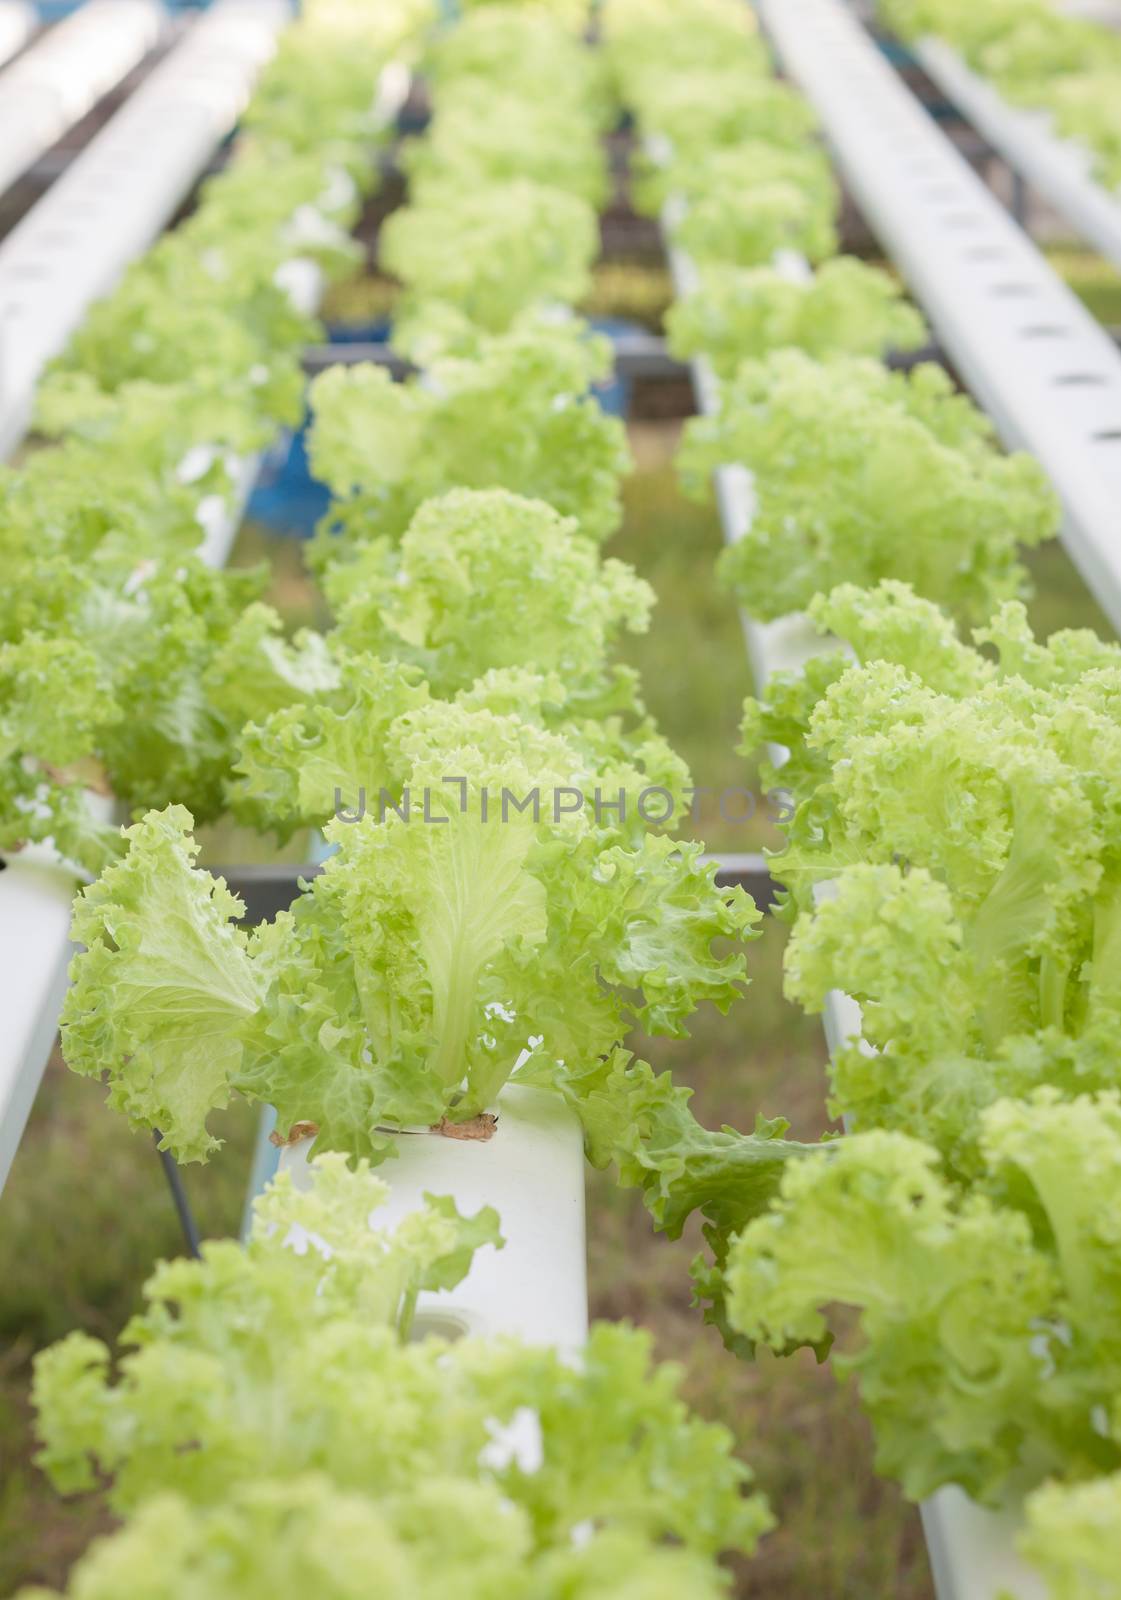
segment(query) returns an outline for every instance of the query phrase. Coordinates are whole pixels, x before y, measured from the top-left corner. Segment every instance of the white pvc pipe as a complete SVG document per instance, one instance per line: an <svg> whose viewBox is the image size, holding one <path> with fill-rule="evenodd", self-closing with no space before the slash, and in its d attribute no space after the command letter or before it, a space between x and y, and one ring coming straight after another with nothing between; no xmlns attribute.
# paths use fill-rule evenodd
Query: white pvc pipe
<svg viewBox="0 0 1121 1600"><path fill-rule="evenodd" d="M389 1205L377 1214L392 1226L421 1205L424 1192L453 1196L461 1213L473 1213L486 1204L498 1210L504 1249L479 1251L467 1277L455 1290L420 1295L414 1333L513 1335L532 1343L576 1352L586 1340L587 1327L583 1137L579 1122L556 1095L544 1090L507 1085L494 1108L499 1122L489 1141L467 1141L429 1133L402 1134L397 1139L400 1155L379 1170L391 1187ZM282 1151L279 1165L303 1188L314 1181L314 1163L307 1163L314 1141L305 1140Z"/></svg>
<svg viewBox="0 0 1121 1600"><path fill-rule="evenodd" d="M1121 193L1108 191L1094 176L1095 158L1086 147L1056 135L1049 112L1022 108L1008 104L994 86L973 72L945 41L926 37L911 47L914 54L928 75L1012 169L1044 197L1084 240L1121 268Z"/></svg>
<svg viewBox="0 0 1121 1600"><path fill-rule="evenodd" d="M87 4L45 33L5 74L0 85L0 190L4 190L132 71L159 40L167 17L157 0L90 0Z"/></svg>
<svg viewBox="0 0 1121 1600"><path fill-rule="evenodd" d="M0 873L0 984L3 990L3 1043L0 1047L0 1190L4 1185L55 1039L58 1017L67 985L67 968L71 952L69 933L71 905L78 880L62 867L21 861L16 857Z"/></svg>
<svg viewBox="0 0 1121 1600"><path fill-rule="evenodd" d="M1039 1575L1018 1557L1013 1546L1023 1520L1017 1510L987 1511L968 1498L960 1488L950 1485L937 1491L920 1507L937 1600L1006 1600L1011 1595L1017 1600L1046 1600L1047 1586Z"/></svg>
<svg viewBox="0 0 1121 1600"><path fill-rule="evenodd" d="M4 65L26 44L38 26L36 8L26 0L0 0L0 66ZM0 97L4 91L4 82L0 79Z"/></svg>
<svg viewBox="0 0 1121 1600"><path fill-rule="evenodd" d="M235 126L258 72L274 51L276 36L289 13L284 0L221 0L198 22L0 246L0 460L19 443L29 423L36 384L47 361L58 354L92 302L110 291L126 265L151 245L186 196L221 139Z"/></svg>
<svg viewBox="0 0 1121 1600"><path fill-rule="evenodd" d="M59 1014L67 986L67 970L73 950L69 936L72 903L79 881L78 873L61 863L50 848L38 845L9 858L0 875L0 1159L0 1192L4 1185L55 1040ZM112 812L111 801L91 796L91 807L102 821L108 821Z"/></svg>

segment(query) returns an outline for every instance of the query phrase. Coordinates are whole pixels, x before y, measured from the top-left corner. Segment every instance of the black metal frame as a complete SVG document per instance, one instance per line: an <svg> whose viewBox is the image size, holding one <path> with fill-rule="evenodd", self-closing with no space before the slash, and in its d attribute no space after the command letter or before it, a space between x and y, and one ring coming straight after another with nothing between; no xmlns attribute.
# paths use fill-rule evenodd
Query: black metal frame
<svg viewBox="0 0 1121 1600"><path fill-rule="evenodd" d="M301 864L233 865L226 867L212 867L213 873L225 880L230 890L244 902L246 907L245 922L251 926L271 920L280 912L289 908L298 893L300 880L313 880L322 870L321 863ZM717 863L716 881L719 887L743 886L762 909L769 909L775 901L776 887L764 856L756 853L727 854L708 854L703 860Z"/></svg>
<svg viewBox="0 0 1121 1600"><path fill-rule="evenodd" d="M163 1135L159 1128L153 1128L153 1138L179 1221L187 1254L195 1259L201 1259L201 1237L193 1211L182 1180L182 1175L174 1157L170 1151L160 1148Z"/></svg>
<svg viewBox="0 0 1121 1600"><path fill-rule="evenodd" d="M664 339L657 335L637 329L625 334L613 336L616 374L621 378L636 381L673 382L688 381L690 367L669 354ZM386 367L398 382L416 373L418 369L383 341L356 341L312 346L304 351L303 366L306 375L315 376L332 367L372 363ZM919 363L934 361L946 365L943 352L932 342L915 351L888 353L887 365L893 369L908 370Z"/></svg>

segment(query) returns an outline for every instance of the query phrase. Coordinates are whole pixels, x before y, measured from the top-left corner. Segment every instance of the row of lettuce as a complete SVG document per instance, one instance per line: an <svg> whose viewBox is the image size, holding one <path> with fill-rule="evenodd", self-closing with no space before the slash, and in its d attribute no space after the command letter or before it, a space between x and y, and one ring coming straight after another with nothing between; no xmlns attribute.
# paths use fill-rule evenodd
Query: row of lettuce
<svg viewBox="0 0 1121 1600"><path fill-rule="evenodd" d="M681 809L689 775L643 710L636 676L613 660L621 633L646 627L653 594L631 569L598 550L620 520L626 436L591 393L611 354L571 312L599 246L595 209L609 185L601 138L615 116L607 67L562 14L485 6L449 27L427 22L420 54L436 110L427 134L403 150L410 200L383 228L379 256L404 285L393 340L423 371L400 385L376 365L328 372L313 385L311 459L335 498L310 554L333 623L287 639L279 615L184 552L196 503L163 543L151 528L104 577L98 605L155 608L153 571L199 602L183 641L165 625L147 702L120 709L129 738L165 740L146 765L98 732L83 752L126 804L149 808L121 838L85 825L64 836L109 863L79 899L62 1043L72 1068L108 1079L110 1102L183 1159L205 1159L218 1141L209 1123L234 1094L275 1106L281 1133L314 1134L314 1185L300 1194L283 1173L258 1202L249 1245L208 1244L200 1261L160 1266L115 1358L102 1343L77 1333L38 1357L35 1388L42 1463L64 1493L104 1487L124 1529L94 1547L72 1576L74 1597L226 1595L378 1593L653 1600L724 1593L723 1551L749 1552L772 1520L723 1428L690 1417L673 1367L654 1367L645 1334L599 1326L579 1356L480 1338L412 1340L417 1295L461 1282L477 1249L501 1248L500 1219L488 1208L467 1219L434 1197L391 1233L369 1223L386 1190L370 1166L394 1154L395 1132L469 1121L513 1081L555 1089L584 1113L593 1157L607 1163L638 1097L664 1100L695 1150L712 1138L688 1114L687 1098L620 1048L631 1030L678 1034L697 1005L738 999L755 908L658 824ZM173 234L95 316L44 388L43 407L76 396L80 439L109 405L130 403L154 435L196 401L218 451L251 449L298 408L298 343L264 333L223 372L165 385L151 371L108 393L97 328L175 329L181 312ZM199 867L186 802L205 816L226 812L281 836L321 828L334 852L287 913L249 933L226 886ZM331 33L332 7L313 8L289 38L284 119L308 131L308 161L321 158L314 124L334 98L330 61L309 70L320 29L346 86L371 13L354 0L355 32ZM214 437L212 406L248 361L284 375L285 406L252 413L260 434ZM89 766L58 779L40 754L33 775L57 822L79 810ZM210 725L209 765L195 763L194 729ZM231 335L252 325L252 300L229 313ZM49 643L86 647L60 621ZM178 349L215 347L184 326ZM131 509L142 524L156 490Z"/></svg>
<svg viewBox="0 0 1121 1600"><path fill-rule="evenodd" d="M387 132L371 85L416 32L425 12L424 0L392 6L374 17L356 0L333 6L330 29L310 19L287 31L248 111L235 160L203 186L193 215L129 270L114 293L97 305L40 386L36 425L40 447L0 470L5 582L0 601L0 849L52 837L64 856L94 872L120 849L113 836L95 825L87 791L107 790L129 808L187 795L203 816L219 812L232 741L250 714L283 693L282 669L271 670L268 645L244 620L250 603L264 591L265 572L216 572L200 552L203 528L229 512L241 463L302 413L301 354L316 327L303 302L309 281L351 271L357 255L349 233L376 174L371 152Z"/></svg>
<svg viewBox="0 0 1121 1600"><path fill-rule="evenodd" d="M1016 548L1054 535L1057 508L1034 462L998 454L985 419L929 365L902 376L851 352L921 335L906 310L879 291L837 324L835 346L812 314L842 270L865 284L864 270L831 260L798 284L762 258L777 242L820 261L834 196L822 159L784 141L798 116L775 110L770 154L753 149L735 179L741 209L752 212L756 173L768 216L778 209L768 172L784 161L805 167L804 216L753 256L709 257L704 229L688 229L737 160L736 136L755 104L785 106L791 91L772 81L759 45L736 40L736 19L653 38L640 6L616 0L607 16L641 126L661 165L653 202L684 193L676 237L699 256L700 287L669 319L681 353L710 355L722 378L715 413L690 423L680 459L685 486L707 493L713 469L735 463L753 474L755 524L724 558L725 573L750 613L765 619L807 607L822 649L800 673L781 673L745 706L744 753L786 752L771 776L798 798L773 870L785 889L787 995L817 1013L838 988L861 1002L864 1032L833 1053L830 1108L852 1131L816 1150L790 1144L771 1126L729 1146L722 1171L709 1164L702 1203L717 1264L696 1263L697 1291L735 1349L829 1349L836 1326L850 1331L837 1368L854 1376L876 1428L878 1464L917 1499L950 1482L991 1504L1029 1492L1022 1546L1062 1600L1117 1594L1121 1559L1121 1274L1121 1115L1116 1055L1121 998L1121 649L1084 629L1036 641L1028 624ZM706 131L712 150L675 126L675 88L684 59L697 104L736 109ZM662 1207L662 1221L677 1226L681 1206Z"/></svg>
<svg viewBox="0 0 1121 1600"><path fill-rule="evenodd" d="M1121 40L1107 18L1065 11L1050 0L990 0L982 7L959 0L878 0L877 11L884 23L906 40L939 37L957 49L970 67L989 81L1014 105L1047 112L1057 133L1082 145L1090 154L1095 174L1109 190L1121 188Z"/></svg>

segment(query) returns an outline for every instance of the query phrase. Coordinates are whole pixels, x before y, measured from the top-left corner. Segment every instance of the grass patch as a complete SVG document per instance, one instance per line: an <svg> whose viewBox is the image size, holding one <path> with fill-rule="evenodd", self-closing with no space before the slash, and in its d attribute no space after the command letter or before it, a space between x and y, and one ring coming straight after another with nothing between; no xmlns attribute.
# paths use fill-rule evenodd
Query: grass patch
<svg viewBox="0 0 1121 1600"><path fill-rule="evenodd" d="M49 1068L2 1198L4 1223L0 1245L0 1591L6 1594L26 1583L64 1584L67 1570L92 1537L112 1525L104 1504L98 1495L60 1499L32 1463L34 1443L29 1394L34 1351L76 1328L110 1342L140 1303L140 1288L157 1260L182 1253L181 1234L151 1138L130 1131L124 1121L105 1107L103 1087L69 1073L56 1055ZM203 1233L210 1237L235 1234L239 1227L256 1121L248 1107L236 1106L223 1116L220 1131L228 1143L206 1168L185 1168L185 1181Z"/></svg>
<svg viewBox="0 0 1121 1600"><path fill-rule="evenodd" d="M1045 248L1043 253L1051 266L1064 280L1097 319L1108 326L1121 326L1121 273L1106 259L1073 243Z"/></svg>
<svg viewBox="0 0 1121 1600"><path fill-rule="evenodd" d="M736 753L743 702L752 687L738 612L731 595L717 585L714 566L723 544L715 506L689 502L677 489L672 459L680 431L679 423L647 423L630 428L637 469L624 487L624 526L610 544L609 553L631 563L654 587L658 601L649 633L627 641L623 655L641 674L646 704L675 749L687 760L697 789L712 791L696 801L697 824L690 831L715 851L746 851L779 842L777 833L767 823L754 765ZM750 806L749 795L758 807L754 818L741 821Z"/></svg>
<svg viewBox="0 0 1121 1600"><path fill-rule="evenodd" d="M1034 591L1027 606L1030 621L1038 637L1043 638L1058 630L1072 628L1089 628L1108 640L1115 637L1115 631L1091 594L1084 580L1058 539L1025 553L1024 561L1029 571Z"/></svg>

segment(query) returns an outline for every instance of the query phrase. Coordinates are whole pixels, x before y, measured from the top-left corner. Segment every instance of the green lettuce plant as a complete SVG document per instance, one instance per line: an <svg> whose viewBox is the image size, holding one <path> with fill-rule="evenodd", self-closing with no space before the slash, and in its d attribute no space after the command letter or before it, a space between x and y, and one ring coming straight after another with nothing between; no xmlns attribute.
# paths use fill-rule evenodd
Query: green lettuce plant
<svg viewBox="0 0 1121 1600"><path fill-rule="evenodd" d="M1118 1531L1121 1526L1121 1472L1071 1486L1056 1482L1046 1483L1028 1496L1025 1507L1026 1527L1017 1540L1020 1551L1044 1577L1053 1600L1081 1600L1085 1596L1100 1596L1107 1600L1114 1588L1121 1554Z"/></svg>
<svg viewBox="0 0 1121 1600"><path fill-rule="evenodd" d="M379 253L380 266L404 283L406 306L432 300L446 301L486 330L497 333L506 330L518 314L538 304L569 304L579 300L590 286L590 269L599 249L599 229L594 209L577 195L522 178L461 190L449 185L426 186L422 199L393 213L380 230Z"/></svg>
<svg viewBox="0 0 1121 1600"><path fill-rule="evenodd" d="M769 56L750 11L731 0L698 0L686 10L669 0L612 0L601 8L599 20L604 49L621 104L636 111L645 132L655 132L664 95L691 82L717 80L719 93L733 78L745 82L766 77L770 68Z"/></svg>
<svg viewBox="0 0 1121 1600"><path fill-rule="evenodd" d="M601 55L584 44L580 36L588 21L588 0L554 0L547 6L534 1L530 4L470 4L453 27L430 35L424 55L424 72L438 107L455 102L461 94L489 90L496 94L512 94L525 101L566 111L575 124L590 122L606 130L616 113Z"/></svg>
<svg viewBox="0 0 1121 1600"><path fill-rule="evenodd" d="M817 1011L835 986L862 1001L864 1045L850 1041L833 1055L833 1105L861 1126L899 1129L933 1142L960 1172L974 1170L978 1113L994 1100L1051 1083L1070 1093L1116 1085L1117 952L1121 915L1121 720L1121 650L1085 630L1056 634L1046 645L1035 642L1019 604L1006 604L975 637L984 652L961 641L944 615L902 585L888 583L869 593L847 586L811 607L815 621L848 645L819 667L812 681L780 683L771 699L746 705L745 749L765 740L790 747L798 805L773 870L792 892L796 921L786 956L788 994Z"/></svg>
<svg viewBox="0 0 1121 1600"><path fill-rule="evenodd" d="M655 103L641 108L649 125L670 143L674 159L683 162L691 157L706 162L717 149L739 145L746 140L762 140L772 145L799 148L813 140L819 122L810 102L789 85L777 81L767 72L745 72L733 63L705 72L666 71Z"/></svg>
<svg viewBox="0 0 1121 1600"><path fill-rule="evenodd" d="M907 374L889 372L872 359L837 357L820 364L798 350L781 350L761 361L744 363L721 391L719 411L688 423L678 461L685 490L698 498L710 496L712 473L731 464L751 472L755 504L749 526L721 558L720 573L752 616L769 619L805 608L815 595L844 581L869 586L888 576L905 580L920 594L975 622L1024 589L1026 576L1016 557L1017 545L1031 547L1056 533L1059 508L1040 465L1026 455L1003 456L996 448L990 423L935 365L923 364Z"/></svg>
<svg viewBox="0 0 1121 1600"><path fill-rule="evenodd" d="M590 706L610 700L613 679L608 662L621 632L645 632L656 596L625 562L602 558L593 542L580 537L578 524L540 500L528 500L504 490L458 489L422 504L398 544L376 539L327 569L323 587L337 619L336 637L348 648L418 665L435 696L449 697L493 669L522 668L562 678L567 699L582 699Z"/></svg>
<svg viewBox="0 0 1121 1600"><path fill-rule="evenodd" d="M833 207L824 205L798 185L785 180L758 184L746 194L716 186L689 203L671 226L672 241L698 262L740 261L746 265L768 264L780 252L790 252L816 263L835 253L838 245L832 219Z"/></svg>
<svg viewBox="0 0 1121 1600"><path fill-rule="evenodd" d="M534 1062L595 1060L636 1024L653 1033L682 1034L686 1017L705 999L724 1009L740 994L744 957L713 946L745 936L759 915L743 891L718 891L697 847L646 830L633 817L645 774L586 756L563 734L471 703L420 703L407 679L383 670L367 716L321 714L247 761L249 785L278 809L324 803L341 812L325 831L336 852L288 913L248 934L236 926L242 907L220 881L195 868L190 816L181 807L150 815L128 832L129 853L79 897L73 931L86 950L77 956L63 1020L66 1058L75 1071L109 1078L111 1102L137 1124L159 1127L179 1159L202 1159L214 1145L205 1120L236 1091L276 1106L282 1128L313 1122L320 1148L383 1156L396 1126L468 1120L491 1104L504 1083Z"/></svg>
<svg viewBox="0 0 1121 1600"><path fill-rule="evenodd" d="M666 319L667 341L672 354L683 360L705 357L720 378L731 379L742 362L761 359L780 349L798 349L818 361L835 356L875 356L918 348L927 336L921 313L904 299L902 288L890 275L853 257L844 256L824 263L804 281L768 266L705 265L696 291L672 305Z"/></svg>
<svg viewBox="0 0 1121 1600"><path fill-rule="evenodd" d="M282 1596L329 1593L336 1600L366 1600L374 1572L381 1600L414 1600L417 1595L438 1593L448 1600L487 1600L499 1590L511 1600L675 1600L684 1593L696 1600L716 1600L726 1593L723 1571L705 1556L627 1531L593 1532L579 1544L535 1551L529 1516L492 1484L455 1478L418 1483L406 1492L378 1497L340 1490L321 1475L309 1474L283 1482L266 1477L237 1486L225 1505L196 1508L180 1495L162 1494L146 1501L118 1534L98 1539L76 1566L66 1593L74 1600L118 1600L124 1592L141 1600L275 1600ZM17 1600L59 1600L54 1591L37 1588L20 1590Z"/></svg>
<svg viewBox="0 0 1121 1600"><path fill-rule="evenodd" d="M395 0L374 9L363 3L332 4L329 16L317 15L313 5L282 32L275 55L264 68L240 123L240 144L245 151L269 159L307 153L342 162L357 175L371 170L370 153L390 135L378 92L380 74L389 63L412 65L437 18L432 0Z"/></svg>
<svg viewBox="0 0 1121 1600"><path fill-rule="evenodd" d="M333 369L316 378L311 391L313 418L309 450L313 473L329 486L336 500L317 539L316 564L332 561L378 536L400 539L421 503L456 488L503 489L548 503L563 516L575 518L584 537L600 541L617 528L621 515L618 482L628 463L624 429L619 419L607 417L586 390L606 373L609 356L602 341L588 339L583 325L573 321L544 325L532 322L478 344L474 355L441 357L430 364L423 379L394 385L385 369L372 365Z"/></svg>
<svg viewBox="0 0 1121 1600"><path fill-rule="evenodd" d="M736 193L742 205L755 190L785 183L801 190L806 203L815 203L815 208L828 223L837 208L839 195L832 167L823 149L812 143L783 145L761 135L713 149L700 164L687 155L677 159L671 149L663 150L659 140L636 156L635 199L637 207L647 215L658 216L668 201L675 197L693 206L704 205L714 216L719 203ZM732 252L729 261L739 260ZM730 238L733 223L727 225Z"/></svg>
<svg viewBox="0 0 1121 1600"><path fill-rule="evenodd" d="M177 1539L170 1556L199 1584L215 1567L214 1541L255 1580L261 1570L245 1544L254 1521L267 1526L283 1506L313 1538L302 1558L316 1571L334 1516L364 1550L380 1533L400 1571L443 1570L450 1553L477 1547L483 1571L522 1573L523 1593L600 1594L629 1552L648 1573L634 1600L660 1600L671 1583L698 1574L716 1592L713 1558L724 1549L750 1550L772 1520L745 1467L731 1455L727 1429L692 1418L680 1397L677 1368L652 1364L649 1336L626 1327L597 1326L578 1359L504 1339L406 1342L408 1310L418 1291L454 1287L479 1247L501 1244L493 1211L460 1218L450 1200L430 1197L391 1234L371 1228L370 1215L389 1192L363 1165L354 1173L330 1156L317 1159L312 1189L298 1193L283 1174L259 1200L249 1244L209 1243L200 1260L160 1264L145 1290L146 1307L125 1329L115 1374L105 1344L76 1333L37 1357L35 1387L42 1464L63 1493L86 1489L107 1476L114 1510L139 1515L117 1545L122 1573L149 1548L154 1529L166 1524ZM89 1585L115 1569L105 1546L90 1562ZM190 1530L202 1536L194 1551L181 1544ZM478 1594L471 1577L452 1593ZM545 1589L524 1586L539 1570Z"/></svg>
<svg viewBox="0 0 1121 1600"><path fill-rule="evenodd" d="M751 1222L732 1246L727 1274L731 1322L747 1336L781 1346L822 1340L833 1305L857 1308L858 1320L851 1348L832 1362L856 1381L876 1428L878 1468L897 1478L915 1500L952 1481L982 1500L999 1501L1012 1482L1022 1488L1057 1473L1072 1481L1116 1470L1121 1461L1116 1409L1118 1383L1116 1238L1121 1164L1121 1102L1115 1093L1064 1100L1055 1090L1041 1090L1028 1101L1001 1100L980 1116L981 1167L971 1190L959 1190L941 1173L935 1150L901 1133L874 1130L857 1133L809 1159L788 1165L771 1212Z"/></svg>
<svg viewBox="0 0 1121 1600"><path fill-rule="evenodd" d="M440 93L436 116L423 138L407 144L402 159L413 197L440 196L448 191L502 184L521 179L578 196L592 206L601 208L608 194L608 174L595 123L574 121L571 108L550 99L543 101L527 98L520 83L507 87L474 78L449 97L446 90Z"/></svg>

